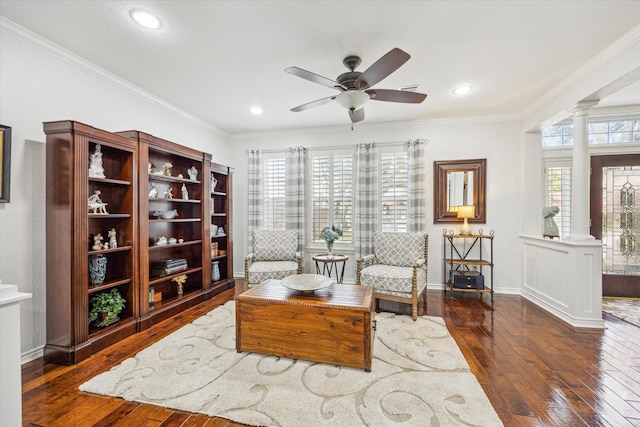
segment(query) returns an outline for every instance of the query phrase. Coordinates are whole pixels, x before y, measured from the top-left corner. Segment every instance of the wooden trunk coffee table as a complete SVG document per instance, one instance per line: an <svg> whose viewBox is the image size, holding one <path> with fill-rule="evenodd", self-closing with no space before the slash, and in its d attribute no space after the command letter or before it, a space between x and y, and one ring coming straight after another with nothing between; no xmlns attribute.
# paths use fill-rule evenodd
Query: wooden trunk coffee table
<svg viewBox="0 0 640 427"><path fill-rule="evenodd" d="M279 280L269 280L244 292L236 297L236 347L238 352L245 351L357 368L371 372L373 342L372 335L374 315L374 300L371 286L365 286L332 284L328 287L317 290L310 294L305 294L283 287Z"/></svg>

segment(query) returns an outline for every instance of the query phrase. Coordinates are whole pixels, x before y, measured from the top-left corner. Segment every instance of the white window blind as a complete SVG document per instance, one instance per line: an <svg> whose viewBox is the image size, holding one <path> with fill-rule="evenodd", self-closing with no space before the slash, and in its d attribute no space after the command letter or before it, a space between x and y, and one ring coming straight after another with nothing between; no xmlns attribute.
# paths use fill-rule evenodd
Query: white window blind
<svg viewBox="0 0 640 427"><path fill-rule="evenodd" d="M353 192L354 184L354 149L340 149L338 150L317 150L309 151L309 181L310 231L313 242L323 242L320 236L320 232L324 227L334 225L343 229L343 235L337 242L348 243L352 242L352 220L354 196Z"/></svg>
<svg viewBox="0 0 640 427"><path fill-rule="evenodd" d="M279 158L275 155L265 155L263 162L264 185L263 190L264 230L281 231L285 230L285 162L284 153L278 153Z"/></svg>
<svg viewBox="0 0 640 427"><path fill-rule="evenodd" d="M558 226L561 236L565 237L570 234L571 224L571 170L570 161L551 160L547 160L544 165L545 187L544 185L545 195L545 207L556 206L560 209L559 213L553 218Z"/></svg>
<svg viewBox="0 0 640 427"><path fill-rule="evenodd" d="M408 178L408 154L405 147L397 146L397 147L385 150L381 150L380 157L380 178L379 180L380 210L379 216L380 220L380 230L384 232L407 232L407 226Z"/></svg>

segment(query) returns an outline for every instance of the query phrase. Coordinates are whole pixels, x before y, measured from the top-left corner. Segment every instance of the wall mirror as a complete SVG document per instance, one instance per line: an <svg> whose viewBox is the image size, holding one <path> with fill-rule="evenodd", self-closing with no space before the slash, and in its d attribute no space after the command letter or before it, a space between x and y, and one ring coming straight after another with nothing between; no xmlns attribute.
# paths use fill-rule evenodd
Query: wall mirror
<svg viewBox="0 0 640 427"><path fill-rule="evenodd" d="M434 223L463 223L463 218L457 218L457 206L464 205L475 205L475 216L468 218L468 223L486 223L486 159L470 159L464 160L434 161Z"/></svg>

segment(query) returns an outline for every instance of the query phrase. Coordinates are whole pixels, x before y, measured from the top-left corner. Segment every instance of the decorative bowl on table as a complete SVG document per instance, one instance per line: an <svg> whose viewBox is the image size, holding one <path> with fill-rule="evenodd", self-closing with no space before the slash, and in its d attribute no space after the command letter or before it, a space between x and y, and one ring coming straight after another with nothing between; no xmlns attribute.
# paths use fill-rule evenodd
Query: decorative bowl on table
<svg viewBox="0 0 640 427"><path fill-rule="evenodd" d="M291 275L286 277L281 280L282 285L289 289L301 292L305 294L310 294L317 290L330 286L332 282L331 278L323 275L315 274L297 274L295 275Z"/></svg>

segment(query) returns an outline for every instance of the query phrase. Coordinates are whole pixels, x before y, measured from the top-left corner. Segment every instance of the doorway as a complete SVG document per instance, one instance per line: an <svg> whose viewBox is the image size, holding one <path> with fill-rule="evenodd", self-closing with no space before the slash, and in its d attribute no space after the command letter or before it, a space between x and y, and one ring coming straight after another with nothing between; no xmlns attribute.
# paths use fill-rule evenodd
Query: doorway
<svg viewBox="0 0 640 427"><path fill-rule="evenodd" d="M591 213L591 235L603 242L603 271L602 284L603 296L612 297L640 298L640 154L626 155L591 156L590 199Z"/></svg>

